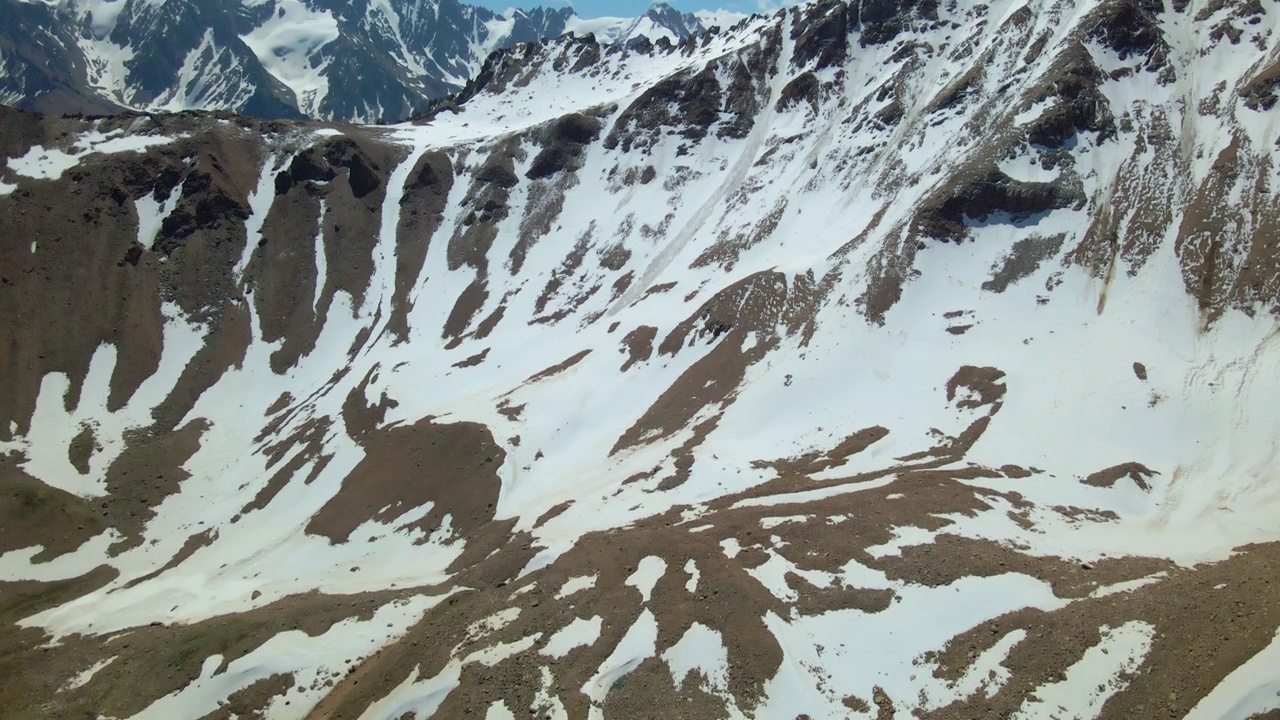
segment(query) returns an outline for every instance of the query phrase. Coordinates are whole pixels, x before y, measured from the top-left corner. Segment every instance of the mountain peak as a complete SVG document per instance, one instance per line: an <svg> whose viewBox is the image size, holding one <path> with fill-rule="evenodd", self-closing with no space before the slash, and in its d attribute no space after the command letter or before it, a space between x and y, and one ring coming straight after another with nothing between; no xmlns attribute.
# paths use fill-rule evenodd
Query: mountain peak
<svg viewBox="0 0 1280 720"><path fill-rule="evenodd" d="M181 4L136 0L110 2L0 0L0 11L10 14L0 26L0 97L23 108L69 111L220 109L269 117L305 117L373 122L403 119L423 110L432 101L462 88L492 51L524 42L556 37L567 31L593 32L605 42L625 42L645 35L680 40L702 29L697 19L658 2L638 18L583 21L569 7L513 9L502 15L455 0L377 1L334 3L327 0L197 0Z"/></svg>

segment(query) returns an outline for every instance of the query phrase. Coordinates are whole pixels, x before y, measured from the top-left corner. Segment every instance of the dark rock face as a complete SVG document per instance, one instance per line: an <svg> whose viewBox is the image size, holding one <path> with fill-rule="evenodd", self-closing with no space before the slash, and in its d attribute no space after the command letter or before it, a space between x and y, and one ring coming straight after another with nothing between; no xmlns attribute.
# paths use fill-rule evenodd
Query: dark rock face
<svg viewBox="0 0 1280 720"><path fill-rule="evenodd" d="M476 178L479 183L493 185L505 189L511 188L518 184L519 180L512 169L509 157L504 159L496 157L477 174Z"/></svg>
<svg viewBox="0 0 1280 720"><path fill-rule="evenodd" d="M0 4L0 97L7 103L38 112L95 114L116 112L122 109L119 105L103 98L96 97L87 84L85 74L86 62L75 42L74 28L55 21L53 10L42 3L25 3L10 0Z"/></svg>
<svg viewBox="0 0 1280 720"><path fill-rule="evenodd" d="M1081 192L1061 181L1042 183L1021 182L1012 179L996 168L956 187L945 200L924 210L917 216L916 227L922 234L947 242L960 242L966 237L968 223L972 221L985 222L1003 214L1008 222L1023 222L1038 214L1079 205L1085 201Z"/></svg>
<svg viewBox="0 0 1280 720"><path fill-rule="evenodd" d="M894 39L915 22L937 22L937 0L853 0L849 5L848 20L851 26L861 30L860 42L863 46L884 44Z"/></svg>
<svg viewBox="0 0 1280 720"><path fill-rule="evenodd" d="M703 28L701 24L693 14L682 13L663 2L659 2L652 5L637 22L647 20L660 27L666 28L682 39L686 39L702 32Z"/></svg>
<svg viewBox="0 0 1280 720"><path fill-rule="evenodd" d="M541 139L543 148L534 159L525 176L530 179L539 179L548 177L563 170L576 168L576 160L582 155L585 146L595 141L599 136L603 124L599 119L578 113L574 113L558 119L546 128Z"/></svg>
<svg viewBox="0 0 1280 720"><path fill-rule="evenodd" d="M1166 66L1169 47L1160 30L1155 16L1163 11L1163 4L1152 0L1122 0L1102 7L1098 13L1097 23L1090 38L1115 51L1121 60L1133 57L1145 57L1148 69L1158 70Z"/></svg>
<svg viewBox="0 0 1280 720"><path fill-rule="evenodd" d="M442 151L428 152L422 157L417 168L410 174L401 200L400 223L397 229L396 276L389 330L402 340L409 337L408 313L412 306L409 296L420 275L430 243L443 222L449 194L454 182L454 174L449 156Z"/></svg>
<svg viewBox="0 0 1280 720"><path fill-rule="evenodd" d="M534 51L532 46L526 45L514 48L500 49L490 54L485 60L479 72L467 82L461 90L454 94L442 97L428 103L422 112L413 116L412 120L425 123L440 112L456 109L480 93L487 90L497 91L514 77L514 73L521 67L524 59L529 53ZM523 50L523 56L516 53Z"/></svg>
<svg viewBox="0 0 1280 720"><path fill-rule="evenodd" d="M744 138L752 129L767 92L768 78L776 71L777 55L781 37L780 27L776 26L761 36L760 41L746 51L725 56L711 62L697 72L691 70L668 77L648 89L620 114L603 143L609 149L620 147L625 151L648 149L668 129L686 140L696 142L706 137L713 128L716 136L722 138ZM730 77L728 88L722 86L719 77Z"/></svg>
<svg viewBox="0 0 1280 720"><path fill-rule="evenodd" d="M276 196L283 196L294 186L309 181L330 181L336 176L336 172L327 164L323 162L323 157L317 148L312 147L298 154L294 159L287 170L283 171L277 175L275 182Z"/></svg>
<svg viewBox="0 0 1280 720"><path fill-rule="evenodd" d="M1280 95L1280 63L1276 63L1261 73L1251 82L1243 88L1240 93L1246 107L1256 111L1271 111L1275 106Z"/></svg>
<svg viewBox="0 0 1280 720"><path fill-rule="evenodd" d="M196 317L205 317L235 293L232 269L243 250L245 241L244 222L249 215L246 201L247 189L223 170L219 156L206 153L185 177L182 194L173 213L163 221L153 249L158 255L167 258L166 265L172 276L174 291L187 286L176 298L185 311Z"/></svg>
<svg viewBox="0 0 1280 720"><path fill-rule="evenodd" d="M235 88L227 88L228 92L249 94L240 101L242 112L262 117L302 119L291 91L270 74L240 37L245 30L243 18L236 8L213 2L196 3L167 3L150 6L136 3L124 8L109 35L113 40L128 41L134 49L133 58L125 63L130 79L129 105L143 106L191 93L196 96L189 99L200 107L213 98L208 91L182 86L182 69L193 61L203 77L216 80L207 84L213 86L235 81Z"/></svg>
<svg viewBox="0 0 1280 720"><path fill-rule="evenodd" d="M623 112L605 141L605 147L611 149L621 146L625 152L650 147L664 128L673 128L685 139L698 140L706 136L708 128L718 120L721 103L721 88L713 67L709 66L696 73L690 71L667 78L647 90Z"/></svg>
<svg viewBox="0 0 1280 720"><path fill-rule="evenodd" d="M1087 131L1098 133L1099 142L1114 137L1116 130L1115 118L1105 97L1098 88L1104 77L1083 47L1077 47L1063 57L1059 70L1046 85L1043 91L1034 97L1035 103L1056 97L1058 102L1026 127L1025 136L1029 142L1049 148L1061 148L1076 132Z"/></svg>
<svg viewBox="0 0 1280 720"><path fill-rule="evenodd" d="M850 6L841 0L827 0L799 8L793 12L791 35L796 42L792 63L797 67L804 67L809 63L816 60L814 69L818 70L842 64L847 57L849 32L852 24Z"/></svg>
<svg viewBox="0 0 1280 720"><path fill-rule="evenodd" d="M382 185L379 176L380 167L363 153L353 140L344 137L332 142L325 152L324 158L330 165L347 169L352 192L355 198L364 198Z"/></svg>
<svg viewBox="0 0 1280 720"><path fill-rule="evenodd" d="M0 155L7 157L20 157L33 145L40 142L46 133L42 125L42 118L36 114L18 111L4 105L0 105Z"/></svg>
<svg viewBox="0 0 1280 720"><path fill-rule="evenodd" d="M781 111L795 106L803 102L808 104L816 111L819 99L820 83L817 77L811 72L805 72L795 78L782 89L776 108Z"/></svg>
<svg viewBox="0 0 1280 720"><path fill-rule="evenodd" d="M402 701L406 676L455 677L436 714L467 718L497 704L535 717L553 696L574 717L773 715L792 660L847 658L828 638L781 631L835 611L900 622L915 601L954 588L1001 600L1013 578L1044 606L999 609L929 640L930 653L890 658L895 689L920 673L920 701L898 690L828 686L821 662L804 668L818 715L865 714L998 718L1035 705L1037 691L1127 622L1150 622L1150 661L1134 656L1130 681L1108 699L1108 716L1183 715L1231 669L1261 651L1280 621L1280 596L1253 620L1237 614L1273 585L1280 544L1253 558L1245 588L1234 568L1180 570L1144 557L1090 561L1041 555L1037 529L1150 528L1108 499L1080 508L1077 482L1164 490L1173 467L1212 469L1237 440L1218 431L1153 447L1145 423L1243 399L1266 431L1279 358L1271 315L1280 307L1280 222L1274 196L1275 132L1249 103L1273 107L1277 73L1266 64L1168 62L1195 81L1150 99L1142 52L1121 62L1064 3L1030 4L993 29L988 8L957 3L934 33L917 4L892 17L903 29L881 48L860 47L863 7L830 2L752 19L742 32L650 47L651 57L581 36L496 53L471 98L425 128L267 123L204 114L91 120L1 112L0 227L0 517L0 554L42 544L31 573L51 554L99 555L86 541L109 529L156 549L100 565L122 581L67 607L61 584L31 583L0 605L0 628L32 616L31 596L85 630L56 647L27 627L0 662L0 705L16 717L131 716L201 678L204 658L256 648L304 685L325 696L313 715L348 718ZM724 639L725 673L677 680L663 661L695 621ZM1017 631L1000 688L942 708L984 650ZM588 696L632 627L654 627L654 656L616 674L604 703ZM21 455L65 409L70 472L48 473ZM299 697L287 677L277 689L195 697L243 717ZM224 561L226 568L183 604L230 615L198 621L155 602L177 577L201 577ZM599 612L600 636L560 658L546 655L557 626ZM41 491L41 481L93 475L108 464L105 498ZM325 629L350 617L342 632L368 649L327 659ZM270 637L301 628L317 652L271 655ZM1174 300L1155 319L1186 332L1133 332L1155 298ZM852 567L876 574L874 589L831 582ZM1236 620L1200 630L1204 608L1229 607ZM980 513L998 519L997 538L967 537ZM105 400L96 353L118 357ZM1121 342L1071 343L1076 326ZM1220 490L1224 473L1177 476ZM326 598L316 590L338 577L348 594ZM1073 440L1108 432L1101 454ZM1213 325L1224 308L1233 314L1229 338ZM65 683L92 666L99 672L79 689ZM385 631L381 607L409 629ZM919 546L902 529L915 527L933 540ZM1178 604L1193 584L1204 605ZM1068 365L1068 383L1041 382ZM593 584L567 596L569 577Z"/></svg>

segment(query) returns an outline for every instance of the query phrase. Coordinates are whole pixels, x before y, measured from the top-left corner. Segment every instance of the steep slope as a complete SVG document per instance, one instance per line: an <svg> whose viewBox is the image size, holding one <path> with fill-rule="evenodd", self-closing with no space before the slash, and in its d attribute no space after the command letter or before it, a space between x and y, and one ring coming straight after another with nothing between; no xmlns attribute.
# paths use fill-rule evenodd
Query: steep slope
<svg viewBox="0 0 1280 720"><path fill-rule="evenodd" d="M1000 2L978 6L817 2L685 41L623 48L571 37L496 53L462 95L415 123L388 127L275 123L199 114L75 121L0 110L0 313L0 483L0 674L0 706L9 717L574 717L1248 717L1274 710L1280 603L1277 463L1280 383L1276 90L1278 3Z"/></svg>
<svg viewBox="0 0 1280 720"><path fill-rule="evenodd" d="M704 29L698 20L659 3L640 18L581 21L570 8L511 10L502 15L453 0L369 0L355 3L326 0L131 0L104 3L97 0L3 0L0 11L0 102L25 109L98 113L127 109L158 111L224 110L268 118L316 118L352 121L400 120L422 110L430 101L460 89L493 50L589 27L621 42L645 37L679 41Z"/></svg>

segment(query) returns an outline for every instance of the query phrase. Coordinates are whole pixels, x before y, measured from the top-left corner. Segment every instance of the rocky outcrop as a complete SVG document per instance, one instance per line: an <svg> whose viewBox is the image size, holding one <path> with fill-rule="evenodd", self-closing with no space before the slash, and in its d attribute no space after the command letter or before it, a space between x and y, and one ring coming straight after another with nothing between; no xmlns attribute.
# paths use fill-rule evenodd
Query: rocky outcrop
<svg viewBox="0 0 1280 720"><path fill-rule="evenodd" d="M525 175L531 180L547 178L561 171L576 169L586 146L598 139L602 125L599 119L583 114L572 114L559 119L543 130L538 138L542 148L533 159Z"/></svg>
<svg viewBox="0 0 1280 720"><path fill-rule="evenodd" d="M960 178L944 199L927 207L917 216L916 227L918 232L945 242L961 242L967 237L969 225L975 223L997 222L1020 223L1039 215L1066 208L1081 208L1085 199L1081 190L1070 186L1067 182L1049 182L1037 183L1016 181L998 170L992 169L971 177Z"/></svg>

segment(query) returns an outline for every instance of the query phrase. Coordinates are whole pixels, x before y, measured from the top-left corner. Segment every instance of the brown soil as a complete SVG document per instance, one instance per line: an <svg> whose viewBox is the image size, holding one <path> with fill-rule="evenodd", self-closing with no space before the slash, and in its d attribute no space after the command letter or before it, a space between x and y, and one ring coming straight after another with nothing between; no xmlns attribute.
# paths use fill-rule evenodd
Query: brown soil
<svg viewBox="0 0 1280 720"><path fill-rule="evenodd" d="M842 465L852 456L863 451L889 434L888 429L880 426L874 426L853 432L830 450L813 450L796 457L769 461L755 461L752 466L773 468L780 476L811 475Z"/></svg>
<svg viewBox="0 0 1280 720"><path fill-rule="evenodd" d="M1136 674L1129 678L1129 685L1112 697L1103 708L1103 718L1182 717L1232 670L1264 648L1280 623L1280 589L1268 570L1280 555L1280 544L1253 546L1225 561L1195 568L1167 569L1168 576L1157 583L1124 593L1079 601L1052 613L1025 610L1001 617L956 638L947 649L961 663L960 655L988 645L1015 628L1026 628L1029 637L1016 646L1005 663L1014 678L990 699L974 698L935 713L938 718L962 718L996 716L1015 710L1037 685L1053 681L1090 646L1099 642L1099 626L1115 627L1133 620L1142 620L1156 626L1155 643Z"/></svg>
<svg viewBox="0 0 1280 720"><path fill-rule="evenodd" d="M40 545L43 549L32 558L37 562L45 561L74 550L86 541L104 531L107 524L95 505L87 500L44 484L22 470L18 455L0 455L0 554L18 549Z"/></svg>
<svg viewBox="0 0 1280 720"><path fill-rule="evenodd" d="M1150 490L1149 480L1158 473L1139 463L1131 462L1118 465L1094 472L1081 481L1085 484L1097 487L1113 487L1119 480L1127 478L1143 490Z"/></svg>
<svg viewBox="0 0 1280 720"><path fill-rule="evenodd" d="M658 331L657 327L643 325L628 333L623 339L623 344L626 348L627 359L619 370L624 372L635 364L648 361L652 357L654 341Z"/></svg>
<svg viewBox="0 0 1280 720"><path fill-rule="evenodd" d="M142 543L142 528L154 515L154 507L170 495L178 491L181 483L191 475L182 467L200 448L201 439L209 426L208 421L199 418L170 433L156 434L148 430L126 431L124 449L107 470L107 495L101 502L102 516L125 537L110 548L114 554Z"/></svg>
<svg viewBox="0 0 1280 720"><path fill-rule="evenodd" d="M442 338L450 340L448 347L456 347L459 343L476 316L480 312L489 296L485 276L479 275L459 294L442 330Z"/></svg>
<svg viewBox="0 0 1280 720"><path fill-rule="evenodd" d="M492 519L500 485L496 471L505 455L485 427L472 423L438 425L428 419L409 426L394 427L377 433L365 441L366 456L344 480L342 488L308 523L306 532L327 537L333 543L344 543L359 525L369 519L389 525L407 513L428 503L435 503L430 512L410 526L429 533L439 527L446 515L451 516L453 533L466 537Z"/></svg>
<svg viewBox="0 0 1280 720"><path fill-rule="evenodd" d="M45 638L33 631L0 636L0 667L22 667L21 672L4 674L22 681L0 687L0 698L5 700L0 718L54 717L65 718L103 715L126 717L135 714L157 699L179 689L196 679L206 658L217 653L224 657L223 667L249 653L280 632L299 630L313 636L326 632L333 624L350 617L368 619L376 609L405 594L402 590L349 596L302 595L283 600L261 608L188 625L142 627L106 638L71 636L54 649L38 648ZM98 572L66 584L64 589L46 584L35 590L43 601L67 600L100 585L111 576ZM237 696L244 703L260 708L271 696L291 686L275 681L253 685ZM83 687L73 690L60 690L75 674L110 656L116 658ZM6 604L0 611L6 624L33 611L30 605L22 607Z"/></svg>
<svg viewBox="0 0 1280 720"><path fill-rule="evenodd" d="M522 385L532 384L559 374L567 370L577 364L588 355L592 351L588 349L575 354L562 362L538 372L528 378Z"/></svg>

